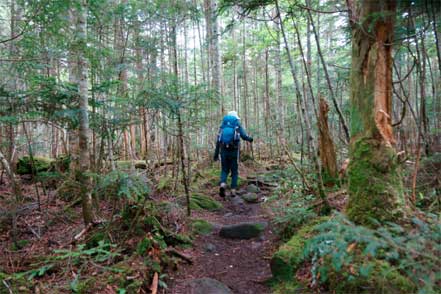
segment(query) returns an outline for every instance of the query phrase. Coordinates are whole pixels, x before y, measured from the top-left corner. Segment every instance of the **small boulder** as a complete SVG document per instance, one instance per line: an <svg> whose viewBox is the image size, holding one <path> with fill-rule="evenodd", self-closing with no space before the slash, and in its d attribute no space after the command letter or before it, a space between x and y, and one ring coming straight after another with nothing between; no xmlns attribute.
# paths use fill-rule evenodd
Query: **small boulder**
<svg viewBox="0 0 441 294"><path fill-rule="evenodd" d="M247 193L241 197L248 203L257 203L259 202L259 198L256 193Z"/></svg>
<svg viewBox="0 0 441 294"><path fill-rule="evenodd" d="M250 239L259 236L264 230L267 226L267 222L259 222L255 223L242 223L230 225L225 226L221 228L219 235L224 238L235 239Z"/></svg>
<svg viewBox="0 0 441 294"><path fill-rule="evenodd" d="M212 252L216 251L216 247L215 245L211 243L208 243L204 245L204 248L206 252Z"/></svg>
<svg viewBox="0 0 441 294"><path fill-rule="evenodd" d="M251 185L248 185L246 190L248 191L246 192L252 193L256 193L260 192L260 191L259 187L253 184L249 184Z"/></svg>
<svg viewBox="0 0 441 294"><path fill-rule="evenodd" d="M189 294L233 294L233 293L226 285L222 283L217 280L209 278L201 278L199 279L195 279L189 282L190 290Z"/></svg>

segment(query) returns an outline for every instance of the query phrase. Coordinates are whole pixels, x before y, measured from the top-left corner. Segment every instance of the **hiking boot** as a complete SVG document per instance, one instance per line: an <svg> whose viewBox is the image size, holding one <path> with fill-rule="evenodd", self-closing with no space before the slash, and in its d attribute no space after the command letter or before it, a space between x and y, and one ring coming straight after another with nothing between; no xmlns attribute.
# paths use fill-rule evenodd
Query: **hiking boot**
<svg viewBox="0 0 441 294"><path fill-rule="evenodd" d="M231 195L232 199L234 197L236 197L236 189L232 189L231 191Z"/></svg>
<svg viewBox="0 0 441 294"><path fill-rule="evenodd" d="M219 195L223 198L225 197L226 183L221 183L220 186L219 191Z"/></svg>

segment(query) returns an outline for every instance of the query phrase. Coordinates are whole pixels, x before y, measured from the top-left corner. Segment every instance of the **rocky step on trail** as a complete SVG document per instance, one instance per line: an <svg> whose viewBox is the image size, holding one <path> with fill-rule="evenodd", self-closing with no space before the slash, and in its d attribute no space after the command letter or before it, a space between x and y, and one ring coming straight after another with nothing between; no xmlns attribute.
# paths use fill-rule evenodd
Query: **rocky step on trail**
<svg viewBox="0 0 441 294"><path fill-rule="evenodd" d="M169 288L165 293L176 294L261 294L272 293L265 283L271 276L269 261L273 247L275 236L268 225L270 219L260 204L262 198L268 194L269 185L263 186L250 183L246 188L238 191L238 197L222 199L217 195L211 196L224 203L224 209L216 211L195 211L193 217L206 221L213 225L213 230L208 234L200 234L196 239L192 247L184 251L186 255L191 256L193 263L189 264L181 263L176 272L171 275L169 283ZM253 201L248 200L250 193Z"/></svg>

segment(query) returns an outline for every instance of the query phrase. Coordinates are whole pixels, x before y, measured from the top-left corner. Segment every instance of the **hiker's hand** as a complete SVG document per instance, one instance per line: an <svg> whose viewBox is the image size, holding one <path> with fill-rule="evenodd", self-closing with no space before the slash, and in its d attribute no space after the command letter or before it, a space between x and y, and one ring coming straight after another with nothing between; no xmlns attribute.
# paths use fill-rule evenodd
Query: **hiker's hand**
<svg viewBox="0 0 441 294"><path fill-rule="evenodd" d="M253 138L251 136L249 139L250 144L251 143L253 142Z"/></svg>
<svg viewBox="0 0 441 294"><path fill-rule="evenodd" d="M219 160L219 156L214 156L213 159L215 162Z"/></svg>

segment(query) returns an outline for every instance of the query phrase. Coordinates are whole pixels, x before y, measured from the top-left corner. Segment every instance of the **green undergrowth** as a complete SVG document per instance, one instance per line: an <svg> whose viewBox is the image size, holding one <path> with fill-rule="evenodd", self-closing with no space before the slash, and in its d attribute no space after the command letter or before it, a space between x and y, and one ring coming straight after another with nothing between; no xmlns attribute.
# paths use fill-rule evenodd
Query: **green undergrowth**
<svg viewBox="0 0 441 294"><path fill-rule="evenodd" d="M441 224L438 217L434 215L425 215L424 219L414 218L404 225L389 223L381 226L379 222L376 229L356 225L350 221L343 215L337 213L329 218L318 218L301 227L288 242L282 245L274 255L271 261L271 269L275 278L272 284L274 293L306 293L310 290L318 289L332 293L384 293L399 294L404 293L435 294L441 282L441 261L439 257L441 253ZM310 289L301 290L308 284ZM305 275L305 271L310 273Z"/></svg>
<svg viewBox="0 0 441 294"><path fill-rule="evenodd" d="M184 223L180 215L174 216L174 206L155 201L150 195L149 183L145 177L137 172L126 172L117 170L103 175L92 175L94 179L93 194L95 198L105 200L110 209L105 221L89 229L85 235L77 242L71 246L67 245L44 256L33 256L31 261L21 272L9 273L0 272L0 278L6 282L0 284L0 293L9 293L9 288L15 293L33 293L36 286L43 293L103 293L110 288L116 293L141 293L150 287L154 274L158 273L160 290L165 289L166 270L175 268L180 260L166 249L173 247L178 249L191 246L192 241L191 237L176 230L176 223ZM213 207L213 203L209 201L202 203L208 207ZM75 196L75 185L73 185L72 196ZM202 233L206 228L200 228ZM180 212L182 207L177 206Z"/></svg>
<svg viewBox="0 0 441 294"><path fill-rule="evenodd" d="M275 171L272 173L267 175L262 179L274 181L277 180L279 186L274 191L271 197L269 197L266 205L273 211L273 223L277 233L284 240L289 240L291 236L295 233L300 226L309 222L317 217L317 211L316 213L310 204L317 200L316 196L308 191L304 191L302 183L300 178L296 172L289 169L285 171Z"/></svg>
<svg viewBox="0 0 441 294"><path fill-rule="evenodd" d="M441 209L441 172L440 174L441 166L441 153L436 153L430 156L422 158L420 163L420 167L418 171L416 182L416 206L419 208L429 212L438 213ZM408 167L408 181L411 182L414 170L414 165ZM410 182L408 186L412 186Z"/></svg>

